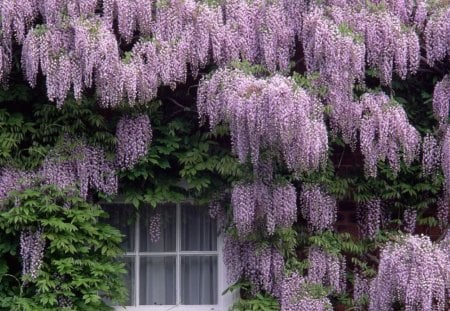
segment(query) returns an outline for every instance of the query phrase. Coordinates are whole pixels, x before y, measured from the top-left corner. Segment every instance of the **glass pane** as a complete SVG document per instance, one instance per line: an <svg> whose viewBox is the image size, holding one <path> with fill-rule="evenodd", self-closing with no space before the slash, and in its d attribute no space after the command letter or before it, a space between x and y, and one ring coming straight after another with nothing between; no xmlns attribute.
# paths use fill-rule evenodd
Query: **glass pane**
<svg viewBox="0 0 450 311"><path fill-rule="evenodd" d="M163 257L141 257L140 262L140 299L140 305L176 305L176 300L175 292L176 290L176 274L175 270L176 256L165 256Z"/></svg>
<svg viewBox="0 0 450 311"><path fill-rule="evenodd" d="M200 207L189 204L181 204L181 251L213 251L217 250L217 229L215 220L211 219L209 216L207 207Z"/></svg>
<svg viewBox="0 0 450 311"><path fill-rule="evenodd" d="M124 259L125 267L127 271L127 273L124 277L124 282L126 287L128 291L128 298L125 304L125 305L130 306L134 306L135 304L135 259L132 257L125 257Z"/></svg>
<svg viewBox="0 0 450 311"><path fill-rule="evenodd" d="M201 305L210 304L212 305L217 304L218 297L217 260L217 256L181 256L181 303L185 305Z"/></svg>
<svg viewBox="0 0 450 311"><path fill-rule="evenodd" d="M159 205L156 209L151 207L142 207L140 214L140 252L174 252L176 249L176 205L172 204L165 204L163 205ZM159 239L155 240L154 235L155 230L160 232ZM155 221L155 217L159 218L159 220Z"/></svg>
<svg viewBox="0 0 450 311"><path fill-rule="evenodd" d="M121 233L125 236L121 244L122 248L127 252L134 252L135 248L135 218L134 210L132 206L127 204L103 204L102 207L109 215L109 219L104 220L108 223L121 231Z"/></svg>

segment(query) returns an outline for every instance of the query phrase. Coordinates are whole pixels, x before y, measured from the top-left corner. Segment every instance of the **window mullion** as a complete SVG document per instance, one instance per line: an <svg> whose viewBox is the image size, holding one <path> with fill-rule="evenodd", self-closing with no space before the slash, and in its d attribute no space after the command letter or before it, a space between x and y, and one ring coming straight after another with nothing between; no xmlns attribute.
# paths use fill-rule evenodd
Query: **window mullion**
<svg viewBox="0 0 450 311"><path fill-rule="evenodd" d="M140 213L137 214L135 225L135 277L135 305L138 306L140 305L139 297L140 289L140 257L139 259L140 243Z"/></svg>
<svg viewBox="0 0 450 311"><path fill-rule="evenodd" d="M180 255L181 247L181 204L177 204L177 235L176 233L177 239L176 245L177 251L177 265L176 270L177 280L177 305L181 305L181 259Z"/></svg>
<svg viewBox="0 0 450 311"><path fill-rule="evenodd" d="M180 204L177 204L176 207L176 254L177 252L176 259L176 304L179 305L181 304L181 260L180 256L181 244L181 215Z"/></svg>

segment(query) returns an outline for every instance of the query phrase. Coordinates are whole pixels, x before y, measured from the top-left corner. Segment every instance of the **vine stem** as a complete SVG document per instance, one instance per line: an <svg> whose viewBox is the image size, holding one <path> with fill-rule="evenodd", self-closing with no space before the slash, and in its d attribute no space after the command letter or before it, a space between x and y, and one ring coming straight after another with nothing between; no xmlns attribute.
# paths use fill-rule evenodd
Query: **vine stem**
<svg viewBox="0 0 450 311"><path fill-rule="evenodd" d="M450 224L449 222L445 228L444 228L442 233L436 241L436 243L437 243L443 240L444 238L448 233L450 229Z"/></svg>
<svg viewBox="0 0 450 311"><path fill-rule="evenodd" d="M11 278L15 280L18 284L20 288L20 297L22 297L23 291L23 289L24 283L20 281L17 277L11 274L3 274L3 276L6 276Z"/></svg>

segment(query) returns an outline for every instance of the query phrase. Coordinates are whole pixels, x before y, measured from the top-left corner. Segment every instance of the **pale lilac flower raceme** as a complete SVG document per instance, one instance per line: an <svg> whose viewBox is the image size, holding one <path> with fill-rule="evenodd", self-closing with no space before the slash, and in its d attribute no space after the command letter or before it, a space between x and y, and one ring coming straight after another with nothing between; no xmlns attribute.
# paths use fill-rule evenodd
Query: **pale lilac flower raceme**
<svg viewBox="0 0 450 311"><path fill-rule="evenodd" d="M395 243L389 243L382 250L380 256L380 262L376 278L371 282L369 311L392 311L394 302L398 301L405 305L405 310L438 311L444 311L448 302L450 287L450 258L448 249L442 248L438 245L433 244L428 237L422 236L406 235L400 239Z"/></svg>
<svg viewBox="0 0 450 311"><path fill-rule="evenodd" d="M359 204L357 208L357 221L361 235L366 238L374 239L380 228L381 224L382 212L381 201L378 199L373 199L363 204Z"/></svg>
<svg viewBox="0 0 450 311"><path fill-rule="evenodd" d="M305 57L305 61L308 72L312 73L316 72L320 73L320 84L326 87L327 92L325 98L332 108L331 115L331 119L333 130L342 134L344 141L351 144L356 144L356 131L358 127L361 116L361 110L358 104L353 101L352 96L353 86L355 82L363 80L364 74L364 60L366 52L364 44L358 38L358 34L354 33L350 30L342 31L343 26L347 25L346 21L338 23L327 17L324 9L320 8L315 8L305 16L302 32L302 40Z"/></svg>
<svg viewBox="0 0 450 311"><path fill-rule="evenodd" d="M442 140L441 147L441 166L444 176L445 179L444 184L444 193L446 197L450 200L450 127L447 127L446 131Z"/></svg>
<svg viewBox="0 0 450 311"><path fill-rule="evenodd" d="M7 199L10 192L13 191L20 191L25 189L31 186L37 175L34 171L24 171L20 170L10 167L1 167L0 170L0 210L1 208L2 201Z"/></svg>
<svg viewBox="0 0 450 311"><path fill-rule="evenodd" d="M425 46L427 62L431 66L435 65L436 62L443 60L450 55L450 6L447 5L440 8L435 9L432 13L427 20L424 32Z"/></svg>
<svg viewBox="0 0 450 311"><path fill-rule="evenodd" d="M230 126L233 149L241 162L245 162L249 156L253 165L257 167L260 160L260 148L278 145L287 167L291 170L299 172L317 169L324 164L328 148L328 140L325 126L318 101L304 90L296 87L291 79L282 77L278 75L265 79L258 79L239 70L224 69L216 71L210 79L201 81L198 91L197 103L200 119L208 118L211 130L221 122L226 122Z"/></svg>
<svg viewBox="0 0 450 311"><path fill-rule="evenodd" d="M161 213L157 213L149 217L149 232L150 242L155 243L159 241L161 236Z"/></svg>
<svg viewBox="0 0 450 311"><path fill-rule="evenodd" d="M45 247L45 240L42 236L42 231L43 230L39 229L35 231L22 231L20 235L20 253L22 260L22 275L30 275L32 279L36 278L42 263Z"/></svg>
<svg viewBox="0 0 450 311"><path fill-rule="evenodd" d="M377 173L377 162L388 160L390 166L396 174L400 169L400 160L402 159L406 165L411 164L413 160L417 157L420 145L420 136L418 132L409 122L406 114L404 110L399 104L391 102L388 96L382 93L376 94L370 94L368 93L362 96L361 103L363 110L363 118L361 122L360 137L361 151L364 156L364 165L366 176L376 177Z"/></svg>
<svg viewBox="0 0 450 311"><path fill-rule="evenodd" d="M50 153L44 161L38 172L38 175L44 183L51 184L63 189L78 187L81 197L87 198L89 190L100 191L109 195L117 193L118 183L117 175L112 161L107 159L105 153L102 149L81 143L77 143L71 140L67 140L62 146L55 148L54 153Z"/></svg>
<svg viewBox="0 0 450 311"><path fill-rule="evenodd" d="M449 218L450 202L445 196L438 198L437 204L437 208L436 217L438 221L439 226L443 229L449 224Z"/></svg>
<svg viewBox="0 0 450 311"><path fill-rule="evenodd" d="M406 208L403 214L403 228L406 233L408 233L413 234L415 230L416 226L417 215L417 211L411 208L408 208L407 210Z"/></svg>
<svg viewBox="0 0 450 311"><path fill-rule="evenodd" d="M328 253L320 248L312 246L309 249L308 257L309 265L307 280L312 283L320 284L331 287L338 292L344 292L346 287L345 282L346 264L344 258L341 258L336 255Z"/></svg>
<svg viewBox="0 0 450 311"><path fill-rule="evenodd" d="M228 235L225 240L224 249L224 261L227 271L228 281L235 282L242 277L244 277L251 282L253 292L264 290L278 297L280 294L280 285L283 277L284 263L283 257L277 249L272 246L263 245L259 245L254 242L244 241L239 241Z"/></svg>
<svg viewBox="0 0 450 311"><path fill-rule="evenodd" d="M332 230L337 217L337 203L335 199L321 189L319 185L304 185L299 199L301 207L302 216L307 220L309 230L312 232L320 232L327 229Z"/></svg>
<svg viewBox="0 0 450 311"><path fill-rule="evenodd" d="M442 80L436 83L433 94L433 111L435 116L438 121L441 128L443 128L448 125L448 121L450 110L450 76L446 75Z"/></svg>
<svg viewBox="0 0 450 311"><path fill-rule="evenodd" d="M366 277L360 273L356 272L355 271L354 275L353 298L355 303L356 310L359 311L363 311L364 309L362 305L363 298L367 298L369 297L370 285L370 280Z"/></svg>
<svg viewBox="0 0 450 311"><path fill-rule="evenodd" d="M258 182L257 183L239 184L234 186L232 192L231 203L233 210L233 219L240 236L245 236L257 229L259 224L265 223L264 227L269 235L274 233L276 227L290 227L297 220L297 207L296 190L291 184L281 185L272 185L268 186Z"/></svg>
<svg viewBox="0 0 450 311"><path fill-rule="evenodd" d="M149 117L145 114L137 116L123 116L119 121L117 125L116 134L117 145L116 148L116 164L122 169L131 168L143 157L147 154L152 138L152 131Z"/></svg>
<svg viewBox="0 0 450 311"><path fill-rule="evenodd" d="M422 171L423 175L428 176L436 173L440 168L441 160L440 151L441 153L440 147L435 137L428 133L423 139L422 144Z"/></svg>
<svg viewBox="0 0 450 311"><path fill-rule="evenodd" d="M309 295L304 288L306 284L306 280L296 272L295 272L287 276L284 277L280 286L281 287L280 292L281 292L280 299L280 310L283 311L330 311L333 309L331 303L327 297L319 298L314 298Z"/></svg>

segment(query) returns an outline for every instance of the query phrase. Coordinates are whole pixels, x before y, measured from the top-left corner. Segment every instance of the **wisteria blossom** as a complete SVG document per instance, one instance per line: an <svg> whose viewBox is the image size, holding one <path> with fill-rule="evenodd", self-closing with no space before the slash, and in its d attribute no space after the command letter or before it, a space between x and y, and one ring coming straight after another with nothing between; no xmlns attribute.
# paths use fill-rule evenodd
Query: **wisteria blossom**
<svg viewBox="0 0 450 311"><path fill-rule="evenodd" d="M243 236L247 235L257 229L259 224L265 223L265 228L269 234L273 234L276 227L290 227L297 220L297 196L295 188L289 184L272 185L268 186L259 182L258 183L238 184L234 186L232 192L231 203L233 210L233 219L239 235Z"/></svg>
<svg viewBox="0 0 450 311"><path fill-rule="evenodd" d="M441 311L446 310L446 305L448 301L450 287L449 283L450 269L448 250L447 251L432 243L428 237L424 236L407 235L395 243L390 243L382 249L377 277L371 282L369 311L390 311L394 302L398 300L405 305L406 310Z"/></svg>
<svg viewBox="0 0 450 311"><path fill-rule="evenodd" d="M149 217L149 235L150 239L149 240L153 243L155 243L159 241L161 236L161 214L157 213Z"/></svg>
<svg viewBox="0 0 450 311"><path fill-rule="evenodd" d="M364 310L362 303L364 298L368 298L369 296L370 284L370 279L369 279L360 273L355 271L354 276L353 285L353 298L355 302L356 310L360 311Z"/></svg>
<svg viewBox="0 0 450 311"><path fill-rule="evenodd" d="M433 111L435 116L439 123L440 127L443 127L447 125L450 111L450 78L447 74L442 80L436 83L433 94Z"/></svg>
<svg viewBox="0 0 450 311"><path fill-rule="evenodd" d="M255 293L261 290L267 291L277 297L281 294L280 288L283 277L284 261L283 257L277 249L271 246L258 245L253 242L247 242L239 241L231 237L226 237L223 251L224 253L224 262L227 269L227 274L229 282L235 282L243 276L251 282L252 289Z"/></svg>
<svg viewBox="0 0 450 311"><path fill-rule="evenodd" d="M35 172L28 172L20 170L10 167L2 167L0 170L0 210L1 208L1 204L3 200L7 199L10 192L13 191L17 191L25 189L31 185L36 176Z"/></svg>
<svg viewBox="0 0 450 311"><path fill-rule="evenodd" d="M304 90L296 87L291 79L276 75L267 79L258 79L239 70L224 69L216 71L210 79L202 81L199 87L197 103L199 113L201 118L208 118L210 127L213 128L221 122L226 122L230 126L233 149L241 162L245 162L249 157L254 166L257 166L260 160L260 150L278 145L287 167L291 170L300 172L317 169L323 165L328 148L328 138L319 102ZM296 120L304 120L297 123Z"/></svg>
<svg viewBox="0 0 450 311"><path fill-rule="evenodd" d="M407 210L406 208L403 214L403 223L404 231L407 233L413 234L415 230L416 226L417 215L417 211L413 209L409 208Z"/></svg>
<svg viewBox="0 0 450 311"><path fill-rule="evenodd" d="M422 145L422 171L425 176L435 174L440 168L441 158L440 154L441 152L440 147L435 137L429 134L428 134L423 138Z"/></svg>
<svg viewBox="0 0 450 311"><path fill-rule="evenodd" d="M377 199L373 199L369 201L358 205L357 212L357 221L361 235L367 238L374 239L379 230L381 225L382 211L381 200Z"/></svg>
<svg viewBox="0 0 450 311"><path fill-rule="evenodd" d="M331 287L338 292L342 292L345 291L346 285L345 277L346 269L346 264L345 259L329 253L317 247L310 247L308 255L309 266L307 278L309 282L320 284Z"/></svg>
<svg viewBox="0 0 450 311"><path fill-rule="evenodd" d="M116 135L117 144L116 159L116 163L121 169L133 167L139 160L141 158L147 154L152 138L152 131L150 121L148 115L140 115L134 117L126 116L122 117L117 124Z"/></svg>
<svg viewBox="0 0 450 311"><path fill-rule="evenodd" d="M20 237L20 253L22 260L22 275L30 275L34 279L36 278L40 268L41 267L45 249L45 240L42 236L42 231L43 230L39 229L34 231L22 231Z"/></svg>
<svg viewBox="0 0 450 311"><path fill-rule="evenodd" d="M42 180L44 183L54 185L62 189L72 188L77 189L82 197L86 198L90 190L96 190L111 195L117 193L118 185L118 180L115 168L113 162L106 158L105 152L100 148L88 145L82 142L76 142L69 139L62 144L54 149L46 158L37 173L36 177Z"/></svg>
<svg viewBox="0 0 450 311"><path fill-rule="evenodd" d="M337 217L337 202L333 197L326 193L317 185L305 185L299 197L301 208L302 216L307 220L308 226L311 232L319 232L328 229L332 229Z"/></svg>
<svg viewBox="0 0 450 311"><path fill-rule="evenodd" d="M366 94L362 97L361 102L363 110L363 117L361 122L360 137L361 151L364 156L364 164L366 176L375 177L377 174L377 162L387 160L394 173L400 171L400 162L401 158L407 166L417 157L420 145L420 136L418 132L409 122L405 111L400 105L391 101L387 95L380 93L378 94Z"/></svg>
<svg viewBox="0 0 450 311"><path fill-rule="evenodd" d="M333 309L331 303L327 297L320 298L314 298L309 295L303 287L306 285L306 280L300 275L296 272L295 272L290 275L283 278L281 285L280 306L280 310L285 311L324 311Z"/></svg>
<svg viewBox="0 0 450 311"><path fill-rule="evenodd" d="M444 187L444 192L447 198L450 198L450 127L448 127L446 131L442 140L441 149L441 167L445 178Z"/></svg>

